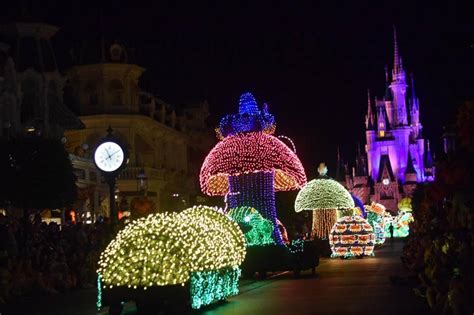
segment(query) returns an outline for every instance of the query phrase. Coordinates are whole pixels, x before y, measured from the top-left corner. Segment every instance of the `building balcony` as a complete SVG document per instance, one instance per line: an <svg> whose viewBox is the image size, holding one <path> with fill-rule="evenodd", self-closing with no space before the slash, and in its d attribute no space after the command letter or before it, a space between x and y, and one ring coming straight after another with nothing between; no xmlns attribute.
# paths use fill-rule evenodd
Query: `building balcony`
<svg viewBox="0 0 474 315"><path fill-rule="evenodd" d="M139 175L141 175L144 170L145 177L149 180L165 180L166 176L165 175L165 170L163 169L157 169L149 167L126 167L121 173L118 178L120 180L135 180L137 179Z"/></svg>

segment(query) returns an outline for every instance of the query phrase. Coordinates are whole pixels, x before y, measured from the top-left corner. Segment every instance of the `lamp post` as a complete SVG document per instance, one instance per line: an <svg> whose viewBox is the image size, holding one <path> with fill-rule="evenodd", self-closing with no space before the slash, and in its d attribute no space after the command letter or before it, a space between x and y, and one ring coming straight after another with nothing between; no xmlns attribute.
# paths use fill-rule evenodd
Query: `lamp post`
<svg viewBox="0 0 474 315"><path fill-rule="evenodd" d="M107 135L101 140L99 142L95 148L94 153L94 163L101 173L109 187L109 202L111 221L112 228L115 232L118 220L115 197L116 180L121 171L125 168L128 163L128 152L127 148L117 137L113 135L113 130L110 126L107 130Z"/></svg>
<svg viewBox="0 0 474 315"><path fill-rule="evenodd" d="M137 191L140 191L146 198L148 186L148 179L145 172L144 168L142 168L137 175L136 180L137 178Z"/></svg>

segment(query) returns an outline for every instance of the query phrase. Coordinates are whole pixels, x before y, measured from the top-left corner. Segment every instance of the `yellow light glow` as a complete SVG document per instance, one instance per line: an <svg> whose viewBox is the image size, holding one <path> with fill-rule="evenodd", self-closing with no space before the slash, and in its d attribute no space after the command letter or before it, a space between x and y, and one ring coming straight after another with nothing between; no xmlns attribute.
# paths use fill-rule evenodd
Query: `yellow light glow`
<svg viewBox="0 0 474 315"><path fill-rule="evenodd" d="M189 279L191 272L213 270L240 265L245 257L245 241L244 236L237 224L208 206L197 206L178 213L157 213L134 221L121 231L100 256L98 271L101 275L104 284L110 286L117 286L144 287L183 284Z"/></svg>

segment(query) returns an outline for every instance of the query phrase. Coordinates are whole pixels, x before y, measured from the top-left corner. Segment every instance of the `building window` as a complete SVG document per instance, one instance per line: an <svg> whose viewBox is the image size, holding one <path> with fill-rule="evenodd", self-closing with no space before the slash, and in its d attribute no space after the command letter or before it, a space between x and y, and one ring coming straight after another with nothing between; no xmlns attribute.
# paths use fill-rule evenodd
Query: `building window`
<svg viewBox="0 0 474 315"><path fill-rule="evenodd" d="M92 106L96 106L99 104L98 103L97 82L93 81L89 81L85 86L84 90L88 98L88 105Z"/></svg>
<svg viewBox="0 0 474 315"><path fill-rule="evenodd" d="M110 90L112 98L112 105L119 105L119 106L124 104L124 89L123 85L120 80L112 80L110 83Z"/></svg>
<svg viewBox="0 0 474 315"><path fill-rule="evenodd" d="M384 137L385 133L385 126L383 122L380 122L379 125L379 135L380 137Z"/></svg>
<svg viewBox="0 0 474 315"><path fill-rule="evenodd" d="M82 180L86 178L86 173L84 169L74 168L74 172L77 177L77 179L81 179Z"/></svg>
<svg viewBox="0 0 474 315"><path fill-rule="evenodd" d="M98 105L98 97L97 93L94 93L89 96L89 104L90 106L94 106Z"/></svg>
<svg viewBox="0 0 474 315"><path fill-rule="evenodd" d="M97 182L98 180L98 178L97 173L93 172L90 172L89 175L89 180L93 182Z"/></svg>

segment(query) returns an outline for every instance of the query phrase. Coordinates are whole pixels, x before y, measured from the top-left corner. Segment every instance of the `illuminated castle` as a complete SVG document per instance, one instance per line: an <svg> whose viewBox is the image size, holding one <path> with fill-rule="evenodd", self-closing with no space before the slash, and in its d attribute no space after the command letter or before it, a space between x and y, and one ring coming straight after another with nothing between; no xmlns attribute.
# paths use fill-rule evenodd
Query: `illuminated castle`
<svg viewBox="0 0 474 315"><path fill-rule="evenodd" d="M389 78L387 67L385 72L386 78L386 88L384 97L380 99L375 98L375 109L369 92L367 113L365 117L366 135L365 155L359 151L351 175L346 165L346 174L345 179L339 178L352 192L360 197L364 202L374 201L384 204L388 209L396 211L398 201L405 196L411 196L417 183L434 180L434 168L429 143L422 136L422 125L419 118L420 109L419 101L415 93L413 74L411 75L409 85L398 48L396 33L394 29L394 59L391 84ZM342 162L338 156L338 168L342 167Z"/></svg>

